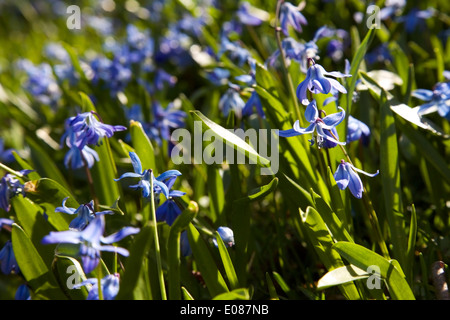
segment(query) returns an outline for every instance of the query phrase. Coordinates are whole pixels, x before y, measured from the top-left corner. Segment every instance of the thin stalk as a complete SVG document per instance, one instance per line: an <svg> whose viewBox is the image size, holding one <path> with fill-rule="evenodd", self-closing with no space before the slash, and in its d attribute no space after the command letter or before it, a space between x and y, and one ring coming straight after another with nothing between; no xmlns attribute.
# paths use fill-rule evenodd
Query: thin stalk
<svg viewBox="0 0 450 320"><path fill-rule="evenodd" d="M103 296L101 283L102 275L102 266L100 262L97 267L97 272L98 290L98 294L99 300L103 300Z"/></svg>
<svg viewBox="0 0 450 320"><path fill-rule="evenodd" d="M284 51L282 47L281 38L281 29L279 26L279 16L280 6L285 0L278 0L277 2L275 22L275 30L277 45L279 50L286 79L288 86L289 92L294 104L294 108L297 119L299 119L302 123L302 119L297 99L298 99L295 92L291 76L290 76Z"/></svg>
<svg viewBox="0 0 450 320"><path fill-rule="evenodd" d="M99 203L98 198L96 194L91 173L86 160L82 157L83 162L90 191L92 199L93 199L94 203L94 208L96 212L99 211Z"/></svg>
<svg viewBox="0 0 450 320"><path fill-rule="evenodd" d="M153 182L153 172L154 171L150 170L150 193L151 197L150 202L150 207L151 215L153 223L154 230L153 235L154 233L155 251L156 258L158 277L161 294L161 298L164 300L167 300L164 278L162 270L162 266L160 252L160 248L158 232L157 224L156 215L155 205L153 187L154 189Z"/></svg>
<svg viewBox="0 0 450 320"><path fill-rule="evenodd" d="M6 171L18 177L19 178L23 179L27 179L24 175L19 172L14 170L0 162L0 168L1 168Z"/></svg>

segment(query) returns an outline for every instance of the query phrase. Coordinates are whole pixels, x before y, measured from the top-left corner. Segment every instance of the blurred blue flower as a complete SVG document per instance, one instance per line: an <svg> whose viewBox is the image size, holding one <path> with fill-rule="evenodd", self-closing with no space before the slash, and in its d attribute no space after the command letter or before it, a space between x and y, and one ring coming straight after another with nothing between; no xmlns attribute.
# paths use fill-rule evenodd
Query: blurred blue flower
<svg viewBox="0 0 450 320"><path fill-rule="evenodd" d="M350 115L348 118L347 139L347 143L360 140L362 141L363 145L367 146L369 142L371 132L369 128L366 124Z"/></svg>
<svg viewBox="0 0 450 320"><path fill-rule="evenodd" d="M306 25L308 24L306 19L300 11L299 7L295 6L288 2L283 2L280 8L280 22L281 28L285 36L288 36L289 32L288 31L288 26L292 26L297 32L302 32L302 28L301 25Z"/></svg>
<svg viewBox="0 0 450 320"><path fill-rule="evenodd" d="M405 24L405 29L407 33L411 33L413 32L418 28L422 29L424 26L424 20L430 18L434 15L435 11L433 8L429 8L425 10L420 10L416 8L413 8L407 15L399 17L395 20L398 22L404 22Z"/></svg>
<svg viewBox="0 0 450 320"><path fill-rule="evenodd" d="M27 79L24 85L25 89L39 102L46 105L55 106L62 95L60 88L57 83L51 67L48 63L42 63L36 66L28 60L24 59L21 59L18 64L19 69L23 70L27 75Z"/></svg>
<svg viewBox="0 0 450 320"><path fill-rule="evenodd" d="M239 87L233 84L229 84L229 87L222 97L220 98L219 103L219 109L225 117L228 117L229 111L233 110L235 114L238 118L242 118L242 109L244 108L245 104L244 100L242 99L239 91Z"/></svg>
<svg viewBox="0 0 450 320"><path fill-rule="evenodd" d="M16 160L13 154L14 149L10 148L5 150L4 140L1 137L0 140L0 162L6 163L10 163Z"/></svg>
<svg viewBox="0 0 450 320"><path fill-rule="evenodd" d="M173 101L169 103L165 109L159 102L155 101L152 106L153 116L153 120L152 124L160 131L161 138L167 141L170 141L171 130L179 128L184 127L185 123L185 119L187 115L184 111L177 109L176 105Z"/></svg>
<svg viewBox="0 0 450 320"><path fill-rule="evenodd" d="M384 4L385 5L379 12L381 20L385 20L401 13L406 4L406 0L386 0Z"/></svg>
<svg viewBox="0 0 450 320"><path fill-rule="evenodd" d="M366 53L365 57L367 61L369 64L373 64L377 62L383 63L385 62L392 61L393 59L390 51L386 43L383 43L371 51L367 53Z"/></svg>
<svg viewBox="0 0 450 320"><path fill-rule="evenodd" d="M8 240L4 246L0 251L0 269L5 275L9 275L12 271L13 272L17 274L21 271L20 270L14 254L11 240Z"/></svg>
<svg viewBox="0 0 450 320"><path fill-rule="evenodd" d="M299 124L299 120L296 121L293 126L293 129L279 131L279 136L284 137L290 137L299 135L312 133L316 130L316 135L315 139L319 148L323 147L325 140L327 140L335 144L345 145L345 142L341 142L337 140L331 135L329 131L336 127L336 126L342 122L345 117L345 111L339 107L341 112L332 114L327 116L323 119L319 117L319 113L316 104L315 99L306 107L305 114L305 118L311 124L306 128L301 128ZM310 143L314 144L314 136Z"/></svg>
<svg viewBox="0 0 450 320"><path fill-rule="evenodd" d="M119 291L119 287L120 283L119 274L109 274L100 280L102 296L104 300L114 300L117 295ZM88 295L87 300L99 300L98 283L98 278L89 278L78 284L74 285L74 289L80 288L82 286L90 285L90 287Z"/></svg>
<svg viewBox="0 0 450 320"><path fill-rule="evenodd" d="M247 2L246 1L241 3L237 11L236 10L236 14L240 22L245 25L256 26L260 26L263 21L263 20L252 12L253 7Z"/></svg>
<svg viewBox="0 0 450 320"><path fill-rule="evenodd" d="M348 187L353 195L358 199L362 198L362 194L364 189L362 182L360 178L356 172L362 173L370 177L374 177L374 176L378 175L379 171L374 174L370 174L362 170L358 169L351 164L342 160L338 167L334 175L337 185L339 189L344 190Z"/></svg>
<svg viewBox="0 0 450 320"><path fill-rule="evenodd" d="M107 237L102 237L105 230L105 222L104 215L99 215L89 223L87 227L81 231L68 230L68 231L51 232L41 240L42 244L57 244L61 243L80 244L79 256L81 256L83 268L86 274L94 270L100 261L100 251L106 251L115 252L123 256L128 256L129 254L128 250L110 244L117 242L130 235L137 234L140 230L139 228L129 227L124 227L117 232Z"/></svg>
<svg viewBox="0 0 450 320"><path fill-rule="evenodd" d="M245 104L242 110L242 116L249 116L253 114L255 108L258 114L261 118L265 118L265 114L262 105L261 101L259 97L259 96L255 90L253 90L250 97Z"/></svg>
<svg viewBox="0 0 450 320"><path fill-rule="evenodd" d="M115 58L111 60L107 58L102 56L98 56L90 62L90 67L93 75L91 80L93 84L98 85L100 84L106 88L110 90L110 94L112 97L116 96L118 92L123 92L132 78L133 73L129 66L122 63L119 59Z"/></svg>
<svg viewBox="0 0 450 320"><path fill-rule="evenodd" d="M13 220L6 218L0 218L0 232L4 225L5 226L11 226L14 222Z"/></svg>
<svg viewBox="0 0 450 320"><path fill-rule="evenodd" d="M241 46L238 42L234 42L230 41L226 35L221 35L221 41L219 50L216 57L220 58L226 53L228 54L229 58L233 61L237 63L237 65L241 67L251 59L252 59L251 53L246 49Z"/></svg>
<svg viewBox="0 0 450 320"><path fill-rule="evenodd" d="M64 198L62 203L62 207L57 207L54 212L60 212L65 213L71 215L77 215L77 217L73 219L69 225L70 230L80 231L84 229L97 215L106 214L113 214L113 211L109 210L99 212L95 212L94 207L94 203L95 202L91 201L85 204L81 204L78 208L70 208L65 206L66 200L67 202L68 197Z"/></svg>
<svg viewBox="0 0 450 320"><path fill-rule="evenodd" d="M307 97L307 90L315 94L320 93L326 94L330 93L331 89L333 88L342 93L347 93L347 92L344 86L340 84L337 80L327 76L338 77L350 77L350 74L344 74L340 72L335 71L331 72L327 72L323 67L318 64L313 63L309 68L307 72L306 77L297 87L297 96L303 105L307 105L310 103Z"/></svg>
<svg viewBox="0 0 450 320"><path fill-rule="evenodd" d="M420 106L417 113L421 116L427 114L437 111L440 116L450 120L450 82L441 82L436 84L432 90L421 89L417 89L412 92L412 96L424 101L429 102Z"/></svg>
<svg viewBox="0 0 450 320"><path fill-rule="evenodd" d="M230 72L229 70L224 68L217 67L212 70L212 71L207 73L206 76L214 85L219 86L223 85L228 83L228 79L230 76Z"/></svg>
<svg viewBox="0 0 450 320"><path fill-rule="evenodd" d="M228 227L220 226L217 230L226 247L231 247L235 245L234 234L233 230ZM213 240L212 238L213 242L216 247L218 246L217 241L214 237Z"/></svg>
<svg viewBox="0 0 450 320"><path fill-rule="evenodd" d="M14 300L31 300L31 295L28 286L25 284L21 284L16 291Z"/></svg>

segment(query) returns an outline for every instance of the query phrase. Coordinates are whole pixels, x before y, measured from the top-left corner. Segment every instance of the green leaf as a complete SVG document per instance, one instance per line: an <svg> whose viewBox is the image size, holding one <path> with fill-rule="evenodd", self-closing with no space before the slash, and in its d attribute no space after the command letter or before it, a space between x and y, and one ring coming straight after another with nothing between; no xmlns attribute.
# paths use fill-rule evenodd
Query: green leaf
<svg viewBox="0 0 450 320"><path fill-rule="evenodd" d="M198 268L205 282L207 288L211 296L214 297L218 295L229 291L225 281L216 264L207 245L193 224L189 223L187 230L188 234L189 243Z"/></svg>
<svg viewBox="0 0 450 320"><path fill-rule="evenodd" d="M399 155L395 122L390 106L383 91L381 95L380 106L380 174L382 182L385 208L385 210L391 233L391 240L395 256L400 262L402 266L406 266L405 255L406 245L404 232L405 224L403 213L402 192L400 181Z"/></svg>
<svg viewBox="0 0 450 320"><path fill-rule="evenodd" d="M365 270L361 269L356 266L352 265L346 265L335 269L328 272L321 278L319 280L317 284L317 289L322 290L330 287L347 283L357 280L368 278L371 274Z"/></svg>
<svg viewBox="0 0 450 320"><path fill-rule="evenodd" d="M30 239L22 228L18 225L14 223L12 226L12 244L15 257L22 274L30 287L39 298L60 300L64 298L64 296L56 286L56 282L43 260Z"/></svg>
<svg viewBox="0 0 450 320"><path fill-rule="evenodd" d="M240 288L238 289L232 290L232 291L220 294L214 297L213 300L250 300L250 296L247 288Z"/></svg>
<svg viewBox="0 0 450 320"><path fill-rule="evenodd" d="M202 130L205 131L209 129L217 137L222 138L225 143L230 146L234 148L235 150L249 158L250 163L256 163L262 166L267 167L270 165L270 161L267 159L259 155L257 151L251 146L237 135L212 121L205 116L199 111L195 110L196 111L191 111L191 114L195 120L203 122Z"/></svg>
<svg viewBox="0 0 450 320"><path fill-rule="evenodd" d="M136 153L140 158L143 169L152 169L155 176L158 176L158 171L156 165L155 156L153 146L150 140L144 130L140 122L131 120L130 123L130 129L131 139L134 149Z"/></svg>
<svg viewBox="0 0 450 320"><path fill-rule="evenodd" d="M86 286L83 286L79 288L73 288L74 285L78 284L87 279L82 267L78 261L72 257L64 256L60 256L56 255L54 260L52 264L52 270L55 277L61 289L69 300L86 300L88 293Z"/></svg>
<svg viewBox="0 0 450 320"><path fill-rule="evenodd" d="M396 300L415 300L414 294L405 279L403 273L398 264L396 265L374 252L360 245L347 242L339 242L334 244L333 249L337 252L350 263L363 270L366 270L370 267L377 266L380 271L380 277L385 280L392 298Z"/></svg>
<svg viewBox="0 0 450 320"><path fill-rule="evenodd" d="M116 298L118 300L128 300L133 299L133 292L137 286L140 275L142 275L142 271L144 263L144 260L152 239L151 234L152 231L150 226L144 226L136 236L132 245L131 245L129 258L128 256L125 267L125 272L121 278L121 282L119 292Z"/></svg>
<svg viewBox="0 0 450 320"><path fill-rule="evenodd" d="M217 224L221 225L225 223L225 216L222 214L225 203L225 194L224 190L223 181L219 171L217 167L213 165L209 165L207 168L207 181L208 191L211 203L211 219L214 224L217 222Z"/></svg>
<svg viewBox="0 0 450 320"><path fill-rule="evenodd" d="M36 181L32 181L28 183L29 187L32 183L32 188L28 187L27 196L30 199L35 203L44 208L47 216L47 221L58 231L68 230L69 225L74 216L59 212L55 212L55 208L62 206L62 202L64 198L68 197L66 204L67 207L78 208L79 204L71 193L57 182L51 179L43 178Z"/></svg>
<svg viewBox="0 0 450 320"><path fill-rule="evenodd" d="M270 276L268 272L266 272L265 275L268 288L269 294L271 300L279 300L279 298L276 289Z"/></svg>
<svg viewBox="0 0 450 320"><path fill-rule="evenodd" d="M181 234L188 226L198 213L198 207L197 202L191 201L187 208L178 216L170 228L167 247L168 249L168 261L169 265L168 278L169 285L168 286L170 300L180 300L182 291L181 292L180 271L180 238Z"/></svg>
<svg viewBox="0 0 450 320"><path fill-rule="evenodd" d="M274 178L268 184L254 189L250 191L248 195L246 197L236 200L236 202L248 202L257 201L262 199L271 193L277 188L278 182L278 178Z"/></svg>
<svg viewBox="0 0 450 320"><path fill-rule="evenodd" d="M229 286L231 290L233 290L239 288L239 281L237 277L233 263L230 257L227 249L219 233L216 231L214 235L218 246L220 257L221 257L225 272L227 276L229 282Z"/></svg>

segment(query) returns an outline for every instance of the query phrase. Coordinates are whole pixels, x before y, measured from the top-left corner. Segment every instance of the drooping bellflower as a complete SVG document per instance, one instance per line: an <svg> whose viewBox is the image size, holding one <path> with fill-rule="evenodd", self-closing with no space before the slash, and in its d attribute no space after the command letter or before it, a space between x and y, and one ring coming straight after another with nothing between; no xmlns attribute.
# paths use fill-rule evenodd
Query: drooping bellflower
<svg viewBox="0 0 450 320"><path fill-rule="evenodd" d="M371 133L369 128L366 124L350 115L348 119L347 132L347 143L360 140L363 144L363 145L367 146L369 142L370 136Z"/></svg>
<svg viewBox="0 0 450 320"><path fill-rule="evenodd" d="M302 25L306 25L308 24L306 19L300 11L300 8L288 2L283 2L280 8L280 27L286 37L289 33L288 31L288 27L291 26L298 32L302 32Z"/></svg>
<svg viewBox="0 0 450 320"><path fill-rule="evenodd" d="M226 247L232 247L235 243L233 230L228 227L220 226L217 230ZM218 246L217 241L214 237L213 239L213 242L216 247Z"/></svg>
<svg viewBox="0 0 450 320"><path fill-rule="evenodd" d="M123 256L128 256L129 252L125 249L110 244L117 242L130 235L137 234L140 230L139 228L129 227L124 227L117 232L106 237L102 237L105 230L105 220L104 215L99 215L94 219L81 231L68 230L68 231L51 232L40 241L44 244L57 244L61 243L76 244L80 244L79 254L81 258L84 271L88 273L94 270L97 266L100 260L100 251L104 251L115 252Z"/></svg>
<svg viewBox="0 0 450 320"><path fill-rule="evenodd" d="M14 254L11 240L8 240L4 246L0 251L0 270L6 275L8 275L12 272L16 273L16 274L20 272L20 270Z"/></svg>
<svg viewBox="0 0 450 320"><path fill-rule="evenodd" d="M239 90L240 90L239 86L229 83L229 87L222 97L220 98L219 103L219 108L224 116L224 117L228 117L229 111L233 110L237 118L242 118L242 110L245 106L245 101L241 98Z"/></svg>
<svg viewBox="0 0 450 320"><path fill-rule="evenodd" d="M323 148L323 145L326 140L332 143L337 144L344 145L347 143L336 140L330 132L330 130L333 130L336 126L342 122L345 117L345 111L339 107L341 112L328 115L326 117L322 118L319 117L319 112L317 108L315 100L312 100L308 105L305 111L305 118L311 124L306 128L301 128L298 120L293 124L293 129L283 130L279 131L279 136L284 137L289 137L316 132L316 136L315 138L318 146ZM314 144L314 138L310 141Z"/></svg>
<svg viewBox="0 0 450 320"><path fill-rule="evenodd" d="M5 211L9 212L10 208L10 199L15 196L22 194L22 196L25 196L25 187L15 175L9 173L0 179L0 208L4 209ZM34 170L26 170L28 169L19 171L20 174L25 175L29 173Z"/></svg>
<svg viewBox="0 0 450 320"><path fill-rule="evenodd" d="M170 227L177 217L181 214L182 210L176 202L174 198L181 197L186 193L178 190L171 190L176 180L177 176L170 176L169 178L163 181L166 185L169 191L168 197L167 197L166 201L159 206L156 211L156 215L157 221L165 221Z"/></svg>
<svg viewBox="0 0 450 320"><path fill-rule="evenodd" d="M334 88L338 91L342 93L347 93L345 87L339 83L336 79L330 77L335 77L339 78L346 77L350 77L350 74L345 74L336 71L328 72L321 66L319 64L313 63L309 68L307 72L306 77L297 87L297 96L303 105L308 105L310 102L307 96L307 90L315 94L320 93L326 94L330 93L331 89Z"/></svg>
<svg viewBox="0 0 450 320"><path fill-rule="evenodd" d="M78 208L74 208L66 207L65 203L69 197L64 198L62 203L62 207L57 207L54 212L60 212L65 213L71 215L77 215L77 217L73 219L69 225L70 230L80 231L84 229L96 216L103 214L113 214L113 211L107 210L99 212L95 212L94 207L94 203L95 202L91 201L85 204L81 204Z"/></svg>
<svg viewBox="0 0 450 320"><path fill-rule="evenodd" d="M337 185L339 189L344 190L348 187L353 195L358 199L362 198L362 194L364 190L364 188L361 180L357 173L358 172L366 175L370 177L373 177L379 174L379 171L373 174L368 173L355 167L351 164L343 160L342 159L334 175Z"/></svg>

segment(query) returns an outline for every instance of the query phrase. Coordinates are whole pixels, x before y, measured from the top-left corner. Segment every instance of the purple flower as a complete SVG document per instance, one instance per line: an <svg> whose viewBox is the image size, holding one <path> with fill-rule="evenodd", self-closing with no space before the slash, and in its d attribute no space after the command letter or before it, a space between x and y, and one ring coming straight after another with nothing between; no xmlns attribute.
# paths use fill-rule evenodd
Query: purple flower
<svg viewBox="0 0 450 320"><path fill-rule="evenodd" d="M438 83L434 86L433 90L419 89L412 92L412 96L428 102L419 107L418 112L420 116L433 112L437 111L440 116L450 120L450 82L441 82L443 83Z"/></svg>
<svg viewBox="0 0 450 320"><path fill-rule="evenodd" d="M308 134L312 133L316 130L316 135L315 139L319 148L324 147L324 143L328 141L334 144L346 145L346 142L341 142L335 139L330 133L336 126L342 122L345 117L345 111L339 107L342 111L338 113L330 114L324 118L320 118L319 115L315 100L313 100L307 107L305 111L305 118L311 124L306 128L301 128L299 124L299 119L295 122L292 129L279 131L279 136L284 137L290 137L304 134ZM314 136L311 141L313 145L314 142ZM328 145L328 147L332 147L332 145Z"/></svg>
<svg viewBox="0 0 450 320"><path fill-rule="evenodd" d="M119 291L119 287L120 281L119 274L109 274L100 280L102 290L102 295L104 300L114 300L117 295ZM82 286L91 285L88 295L87 300L99 300L98 285L98 278L89 278L78 284L74 285L74 289L80 288Z"/></svg>
<svg viewBox="0 0 450 320"><path fill-rule="evenodd" d="M252 93L250 97L245 104L242 110L242 115L245 116L250 116L252 113L253 115L253 111L255 108L258 114L261 118L265 118L265 114L262 105L260 98L256 91L252 91Z"/></svg>
<svg viewBox="0 0 450 320"><path fill-rule="evenodd" d="M292 26L297 32L302 32L302 29L301 25L306 25L308 24L306 19L300 11L299 7L295 6L288 2L284 2L281 6L280 11L280 20L281 28L285 36L288 36L288 26Z"/></svg>
<svg viewBox="0 0 450 320"><path fill-rule="evenodd" d="M176 128L184 127L185 123L185 119L187 115L184 111L177 109L175 104L172 102L168 104L166 108L163 108L158 102L154 102L152 110L153 110L153 121L152 125L158 129L163 140L170 141L171 130L178 129Z"/></svg>
<svg viewBox="0 0 450 320"><path fill-rule="evenodd" d="M71 215L77 215L77 217L70 222L69 227L70 230L80 231L84 229L97 215L104 214L113 214L113 211L109 210L98 212L94 212L94 202L90 201L89 203L80 205L77 209L73 208L66 207L65 204L68 198L68 197L64 198L62 203L62 207L57 207L54 212L60 212L65 213Z"/></svg>
<svg viewBox="0 0 450 320"><path fill-rule="evenodd" d="M129 227L125 227L110 236L102 237L105 230L105 222L104 215L99 215L89 223L87 227L81 231L76 231L72 230L56 232L51 232L41 240L43 244L57 244L61 243L80 244L79 254L81 257L82 263L85 273L88 273L94 270L100 261L100 251L106 251L115 252L123 256L128 256L129 254L128 250L110 244L117 242L130 235L137 234L140 230L139 228Z"/></svg>
<svg viewBox="0 0 450 320"><path fill-rule="evenodd" d="M362 170L358 169L351 164L342 160L336 171L334 175L337 185L339 189L344 190L348 187L353 195L358 199L362 198L362 194L364 189L362 182L360 178L356 172L362 173L368 176L373 177L379 174L379 170L374 174L370 174Z"/></svg>
<svg viewBox="0 0 450 320"><path fill-rule="evenodd" d="M297 96L303 105L307 105L310 103L307 97L307 90L315 94L320 93L326 94L330 93L331 89L333 88L342 93L347 93L345 87L340 84L337 80L327 76L343 78L344 77L350 77L350 74L344 74L340 72L335 71L331 72L327 72L323 67L318 64L314 64L309 67L307 72L305 80L300 83L297 88Z"/></svg>
<svg viewBox="0 0 450 320"><path fill-rule="evenodd" d="M0 181L0 208L1 208L8 212L10 209L10 204L9 202L11 198L20 194L25 195L24 185L20 181L15 175L10 174L6 174ZM34 170L22 170L18 172L24 176Z"/></svg>

